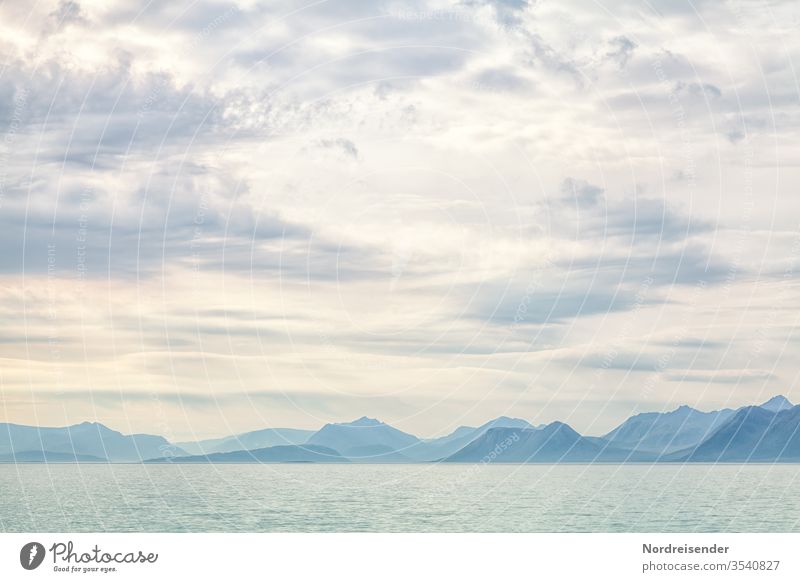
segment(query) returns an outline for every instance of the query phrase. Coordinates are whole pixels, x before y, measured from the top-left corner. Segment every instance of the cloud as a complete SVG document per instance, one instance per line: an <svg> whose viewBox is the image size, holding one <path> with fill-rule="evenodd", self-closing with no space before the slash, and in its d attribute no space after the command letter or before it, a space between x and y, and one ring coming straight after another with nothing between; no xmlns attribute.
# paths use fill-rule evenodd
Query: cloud
<svg viewBox="0 0 800 582"><path fill-rule="evenodd" d="M82 16L81 5L77 2L70 0L61 0L57 9L49 14L54 24L57 29L72 24L86 24L86 19Z"/></svg>
<svg viewBox="0 0 800 582"><path fill-rule="evenodd" d="M358 159L358 149L355 143L348 139L344 138L336 138L330 139L322 138L313 146L327 150L333 150L347 158ZM309 151L308 147L305 151Z"/></svg>
<svg viewBox="0 0 800 582"><path fill-rule="evenodd" d="M613 410L666 393L694 397L697 382L707 382L719 402L790 374L792 365L779 354L792 329L764 327L765 314L788 309L796 227L797 89L791 62L800 52L791 3L720 8L712 3L619 3L612 12L580 2L469 1L446 5L419 0L373 4L348 0L295 7L210 0L192 4L52 1L0 5L0 51L4 54L0 108L0 312L12 319L25 312L25 329L12 325L0 339L7 390L61 386L76 416L91 413L82 399L97 390L108 415L130 409L144 430L154 417L145 405L150 388L170 403L166 422L182 426L178 393L203 423L219 427L235 418L256 427L265 415L312 424L298 409L340 420L377 410L426 433L441 412L462 407L499 412L511 401L543 414L541 405L614 399ZM607 367L609 385L588 394L609 342L619 353ZM755 371L737 369L754 338L766 337ZM662 367L647 395L626 373L650 370ZM30 415L31 406L18 405L10 414ZM121 384L125 400L111 396Z"/></svg>
<svg viewBox="0 0 800 582"><path fill-rule="evenodd" d="M674 209L663 199L646 197L641 195L607 200L604 189L587 181L568 177L563 181L559 201L564 208L559 214L554 214L552 218L575 222L574 228L577 236L594 238L619 237L629 239L634 243L643 243L650 244L656 239L667 242L690 238L695 235L713 230L712 225L708 222L691 217ZM565 232L572 232L572 228L564 228Z"/></svg>
<svg viewBox="0 0 800 582"><path fill-rule="evenodd" d="M603 198L603 189L584 180L580 180L569 177L562 182L561 192L562 196L561 201L566 204L574 204L579 207L589 207L597 205Z"/></svg>
<svg viewBox="0 0 800 582"><path fill-rule="evenodd" d="M610 49L606 54L607 57L617 63L620 69L624 69L638 46L635 42L625 36L618 36L609 41Z"/></svg>
<svg viewBox="0 0 800 582"><path fill-rule="evenodd" d="M528 82L514 71L509 69L496 68L484 69L476 75L472 84L476 90L502 91L515 91L530 90L531 88Z"/></svg>
<svg viewBox="0 0 800 582"><path fill-rule="evenodd" d="M498 325L515 326L538 324L565 324L575 318L609 314L630 309L635 305L635 299L632 293L625 291L614 292L599 289L581 290L573 288L563 292L541 292L528 295L518 292L504 292L498 297L490 296L490 300L479 306L480 310L476 312L477 316Z"/></svg>
<svg viewBox="0 0 800 582"><path fill-rule="evenodd" d="M685 370L680 372L676 371L666 375L667 380L671 382L710 383L735 384L747 383L770 380L776 377L774 373L764 370L746 370Z"/></svg>

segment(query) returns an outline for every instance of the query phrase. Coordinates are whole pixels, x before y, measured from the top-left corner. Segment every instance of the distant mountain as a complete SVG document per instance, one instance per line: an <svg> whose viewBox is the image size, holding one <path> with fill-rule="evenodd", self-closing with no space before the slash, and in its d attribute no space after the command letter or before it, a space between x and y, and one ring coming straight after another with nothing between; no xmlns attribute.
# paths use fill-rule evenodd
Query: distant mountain
<svg viewBox="0 0 800 582"><path fill-rule="evenodd" d="M734 410L726 409L710 412L702 412L685 405L670 412L664 413L653 412L638 414L628 419L615 429L602 437L613 447L659 454L665 454L699 444L734 414Z"/></svg>
<svg viewBox="0 0 800 582"><path fill-rule="evenodd" d="M7 454L0 455L0 463L73 463L77 462L86 463L90 462L107 463L107 459L88 455L82 455L70 453L62 453L37 450L39 451L23 451Z"/></svg>
<svg viewBox="0 0 800 582"><path fill-rule="evenodd" d="M462 426L443 437L423 440L375 419L364 417L351 422L327 424L316 432L288 428L264 429L223 438L173 445L160 436L142 434L124 435L101 424L87 422L63 428L46 428L0 423L0 463L29 462L131 462L222 463L273 463L296 462L319 463L407 463L430 462L522 463L663 461L680 462L800 462L800 406L794 406L785 396L775 396L759 406L703 412L685 405L666 413L653 412L634 415L603 437L583 436L564 423L557 422L537 427L522 419L499 417L477 427Z"/></svg>
<svg viewBox="0 0 800 582"><path fill-rule="evenodd" d="M365 445L348 449L348 453L347 458L354 462L361 463L409 463L415 460L404 454L384 445Z"/></svg>
<svg viewBox="0 0 800 582"><path fill-rule="evenodd" d="M0 423L0 455L10 455L16 452L43 451L50 453L65 453L78 456L86 455L100 459L107 459L114 462L135 462L155 457L185 454L183 450L170 444L167 440L160 436L141 434L125 435L98 423L85 422L80 424L66 427L56 428L37 427L4 423Z"/></svg>
<svg viewBox="0 0 800 582"><path fill-rule="evenodd" d="M389 450L404 453L405 449L422 443L417 437L401 431L378 420L363 417L352 422L327 424L308 439L307 444L325 446L340 452L343 456L348 457L352 454L358 456L358 451L361 447L370 446L382 446Z"/></svg>
<svg viewBox="0 0 800 582"><path fill-rule="evenodd" d="M790 409L794 406L787 398L781 395L777 395L760 405L760 407L773 412L778 412L782 410Z"/></svg>
<svg viewBox="0 0 800 582"><path fill-rule="evenodd" d="M645 455L602 445L590 439L583 437L566 424L559 422L554 422L540 429L492 428L456 453L444 460L448 462L519 463L592 462L612 462L644 460L650 458Z"/></svg>
<svg viewBox="0 0 800 582"><path fill-rule="evenodd" d="M463 437L475 431L477 427L464 426L460 426L452 432L445 436L439 437L434 438L424 439L424 442L431 443L436 442L440 443L444 443L449 442L455 439Z"/></svg>
<svg viewBox="0 0 800 582"><path fill-rule="evenodd" d="M168 459L160 458L148 460L147 463L345 463L349 461L334 450L329 448L315 445L285 445L247 451L238 451L222 453L214 453L207 455L194 455Z"/></svg>
<svg viewBox="0 0 800 582"><path fill-rule="evenodd" d="M460 427L447 436L427 441L406 452L419 460L437 460L444 459L452 455L493 428L532 429L537 429L527 421L520 419L501 416L486 423L476 428L466 427Z"/></svg>
<svg viewBox="0 0 800 582"><path fill-rule="evenodd" d="M268 428L217 439L210 439L193 442L184 442L176 443L178 447L193 455L199 455L220 452L229 452L241 450L249 450L286 445L297 445L306 443L315 431L289 428Z"/></svg>
<svg viewBox="0 0 800 582"><path fill-rule="evenodd" d="M749 406L738 410L735 415L712 435L697 446L682 453L676 454L676 460L703 462L795 462L800 461L800 405L789 408L782 408L777 412L759 406Z"/></svg>

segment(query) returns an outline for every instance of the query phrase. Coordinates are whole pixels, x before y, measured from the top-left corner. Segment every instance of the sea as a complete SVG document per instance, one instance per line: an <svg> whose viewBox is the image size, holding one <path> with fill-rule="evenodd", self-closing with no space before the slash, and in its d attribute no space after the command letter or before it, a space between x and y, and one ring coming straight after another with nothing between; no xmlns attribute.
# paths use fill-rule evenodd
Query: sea
<svg viewBox="0 0 800 582"><path fill-rule="evenodd" d="M800 532L800 465L607 464L567 465L460 465L435 463L414 465L331 465L315 464L235 465L38 464L0 465L0 531L12 532Z"/></svg>

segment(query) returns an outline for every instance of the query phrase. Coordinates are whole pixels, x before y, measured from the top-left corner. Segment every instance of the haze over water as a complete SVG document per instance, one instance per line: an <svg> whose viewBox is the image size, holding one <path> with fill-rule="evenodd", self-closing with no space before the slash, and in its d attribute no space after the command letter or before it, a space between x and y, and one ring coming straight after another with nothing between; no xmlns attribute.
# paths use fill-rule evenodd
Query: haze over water
<svg viewBox="0 0 800 582"><path fill-rule="evenodd" d="M800 465L423 465L34 465L0 466L0 532L89 532L96 531L169 532L245 532L386 531L415 532L800 532L800 506L795 502L800 475Z"/></svg>

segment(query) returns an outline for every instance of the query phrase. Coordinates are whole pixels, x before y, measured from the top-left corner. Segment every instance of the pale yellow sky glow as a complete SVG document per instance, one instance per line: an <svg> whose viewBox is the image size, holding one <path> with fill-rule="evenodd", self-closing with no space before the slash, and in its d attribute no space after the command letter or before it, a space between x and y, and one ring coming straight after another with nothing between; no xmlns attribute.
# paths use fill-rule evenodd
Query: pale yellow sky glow
<svg viewBox="0 0 800 582"><path fill-rule="evenodd" d="M426 437L507 414L537 423L562 420L585 434L602 434L634 412L671 409L683 404L709 409L760 402L780 392L796 402L800 252L800 88L793 64L800 52L796 7L789 3L585 3L535 1L283 2L92 2L82 0L0 4L0 415L0 422L57 426L94 419L121 431L158 433L175 440L212 437L265 427L313 428L366 415Z"/></svg>

